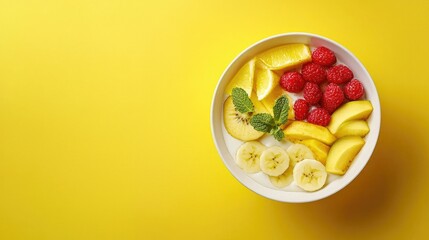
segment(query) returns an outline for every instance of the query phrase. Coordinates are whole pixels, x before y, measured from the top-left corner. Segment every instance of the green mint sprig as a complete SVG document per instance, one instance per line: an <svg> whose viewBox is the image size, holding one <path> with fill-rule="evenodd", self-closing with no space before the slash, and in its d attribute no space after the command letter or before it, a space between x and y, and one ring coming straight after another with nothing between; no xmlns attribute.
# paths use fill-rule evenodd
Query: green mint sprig
<svg viewBox="0 0 429 240"><path fill-rule="evenodd" d="M232 91L232 97L233 103L237 111L244 114L245 113L252 113L254 110L254 106L251 100L245 90L241 88L233 88Z"/></svg>
<svg viewBox="0 0 429 240"><path fill-rule="evenodd" d="M277 99L273 108L273 112L274 116L267 113L259 113L252 116L250 120L250 124L252 125L255 130L271 134L276 140L281 141L284 137L284 133L280 127L282 125L287 122L288 115L289 105L288 99L284 95ZM243 114L250 113L249 116L254 112L254 105L245 90L241 88L232 88L232 97L233 103L237 111Z"/></svg>
<svg viewBox="0 0 429 240"><path fill-rule="evenodd" d="M284 138L284 134L280 127L282 125L287 122L289 106L288 100L285 96L281 96L281 97L277 99L273 108L274 117L267 113L262 113L256 114L251 118L250 123L254 128L255 130L271 134L276 140L280 141Z"/></svg>
<svg viewBox="0 0 429 240"><path fill-rule="evenodd" d="M275 121L277 125L280 125L285 124L288 118L289 104L288 98L284 96L282 96L276 100L276 102L273 108L274 118Z"/></svg>
<svg viewBox="0 0 429 240"><path fill-rule="evenodd" d="M270 133L276 126L276 124L273 118L270 114L266 113L261 113L254 115L250 120L250 124L252 125L255 130L262 132Z"/></svg>
<svg viewBox="0 0 429 240"><path fill-rule="evenodd" d="M284 133L280 127L275 127L277 128L273 129L270 133L276 140L280 142L281 141L282 141L284 137Z"/></svg>

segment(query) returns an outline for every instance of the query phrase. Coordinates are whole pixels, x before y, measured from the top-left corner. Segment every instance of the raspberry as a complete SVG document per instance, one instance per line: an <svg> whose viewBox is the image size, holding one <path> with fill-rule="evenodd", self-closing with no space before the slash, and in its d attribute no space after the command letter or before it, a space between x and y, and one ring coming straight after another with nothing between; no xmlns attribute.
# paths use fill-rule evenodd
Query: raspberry
<svg viewBox="0 0 429 240"><path fill-rule="evenodd" d="M318 47L312 54L312 61L323 66L330 66L336 63L336 59L335 55L331 50L327 48L322 46L323 47Z"/></svg>
<svg viewBox="0 0 429 240"><path fill-rule="evenodd" d="M296 100L293 107L295 115L295 119L298 120L303 120L307 118L308 112L310 107L306 101L302 99L297 99L299 100Z"/></svg>
<svg viewBox="0 0 429 240"><path fill-rule="evenodd" d="M339 84L345 83L351 80L353 77L354 76L352 72L347 66L343 65L337 65L330 68L326 71L327 73L327 78L329 82Z"/></svg>
<svg viewBox="0 0 429 240"><path fill-rule="evenodd" d="M304 87L304 91L303 94L304 98L308 103L313 105L317 104L320 100L322 96L322 92L317 84L311 82L307 82Z"/></svg>
<svg viewBox="0 0 429 240"><path fill-rule="evenodd" d="M322 96L321 103L322 107L328 111L329 113L333 113L344 101L344 94L340 86L336 84L332 83L330 83L326 88Z"/></svg>
<svg viewBox="0 0 429 240"><path fill-rule="evenodd" d="M292 71L293 72L286 72L281 76L280 81L280 86L285 90L289 92L297 93L301 91L304 87L305 81L300 73Z"/></svg>
<svg viewBox="0 0 429 240"><path fill-rule="evenodd" d="M327 126L329 123L331 119L331 117L328 111L322 108L316 108L309 113L307 120L310 124L311 123L323 126Z"/></svg>
<svg viewBox="0 0 429 240"><path fill-rule="evenodd" d="M355 79L353 79L345 85L344 90L345 96L350 100L356 100L362 97L364 93L364 89L362 84L359 80ZM305 89L304 90L305 92Z"/></svg>
<svg viewBox="0 0 429 240"><path fill-rule="evenodd" d="M303 78L307 81L313 82L318 84L326 80L326 72L324 68L320 65L316 63L312 62L311 62L303 65L301 71Z"/></svg>

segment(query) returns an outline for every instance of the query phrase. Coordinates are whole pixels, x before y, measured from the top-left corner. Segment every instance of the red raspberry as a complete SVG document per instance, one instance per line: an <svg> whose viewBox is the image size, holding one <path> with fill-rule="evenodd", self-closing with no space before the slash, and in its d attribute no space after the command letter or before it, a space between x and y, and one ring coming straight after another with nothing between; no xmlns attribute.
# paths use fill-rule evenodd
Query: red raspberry
<svg viewBox="0 0 429 240"><path fill-rule="evenodd" d="M330 68L326 71L327 73L327 78L329 82L339 84L345 83L351 80L353 77L354 76L352 72L347 66L343 65L337 65Z"/></svg>
<svg viewBox="0 0 429 240"><path fill-rule="evenodd" d="M303 90L305 82L305 81L300 73L293 71L291 72L286 72L281 76L280 81L280 86L285 90L289 92L297 93Z"/></svg>
<svg viewBox="0 0 429 240"><path fill-rule="evenodd" d="M312 54L312 61L323 66L330 66L336 63L336 58L334 53L329 49L325 47L321 46L322 47L318 47Z"/></svg>
<svg viewBox="0 0 429 240"><path fill-rule="evenodd" d="M318 84L326 80L326 72L324 68L320 65L316 63L312 62L311 62L303 65L301 71L303 78L307 81L313 82Z"/></svg>
<svg viewBox="0 0 429 240"><path fill-rule="evenodd" d="M329 123L331 119L331 117L328 111L322 108L316 108L309 113L307 120L310 124L311 123L323 126L327 126Z"/></svg>
<svg viewBox="0 0 429 240"><path fill-rule="evenodd" d="M310 108L308 103L304 100L303 99L300 99L296 100L293 107L295 115L295 119L298 120L302 120L306 119L308 114L309 108Z"/></svg>
<svg viewBox="0 0 429 240"><path fill-rule="evenodd" d="M345 96L350 100L356 100L362 97L364 93L364 89L362 84L359 80L355 79L353 79L345 85L344 90ZM305 92L305 89L304 90Z"/></svg>
<svg viewBox="0 0 429 240"><path fill-rule="evenodd" d="M304 98L308 103L313 105L317 104L320 100L322 96L322 92L317 84L311 82L307 82L304 87L304 91L303 94Z"/></svg>
<svg viewBox="0 0 429 240"><path fill-rule="evenodd" d="M329 113L333 113L344 101L344 94L340 86L336 84L332 83L331 83L329 84L328 84L322 96L321 103L322 107L326 109Z"/></svg>

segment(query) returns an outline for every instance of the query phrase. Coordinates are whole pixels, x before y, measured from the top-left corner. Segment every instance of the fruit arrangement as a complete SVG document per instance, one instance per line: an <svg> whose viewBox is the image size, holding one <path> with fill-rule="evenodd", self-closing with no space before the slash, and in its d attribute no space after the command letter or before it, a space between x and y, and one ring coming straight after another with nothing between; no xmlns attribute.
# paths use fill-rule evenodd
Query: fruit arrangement
<svg viewBox="0 0 429 240"><path fill-rule="evenodd" d="M226 99L224 105L223 119L226 132L234 138L240 141L240 145L235 153L235 163L246 173L265 177L273 187L284 189L290 186L296 186L305 191L317 191L325 186L329 176L344 175L365 143L364 137L370 132L367 120L373 109L371 102L365 99L365 91L363 85L346 65L338 63L334 52L322 45L312 51L306 44L287 44L266 51L256 56L242 66L225 88Z"/></svg>

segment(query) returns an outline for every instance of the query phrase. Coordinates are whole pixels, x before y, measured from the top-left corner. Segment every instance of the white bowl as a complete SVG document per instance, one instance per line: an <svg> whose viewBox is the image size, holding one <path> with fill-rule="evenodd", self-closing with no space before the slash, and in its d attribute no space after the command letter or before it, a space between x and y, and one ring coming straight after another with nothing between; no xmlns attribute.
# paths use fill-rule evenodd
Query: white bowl
<svg viewBox="0 0 429 240"><path fill-rule="evenodd" d="M352 53L338 43L324 37L313 34L305 33L287 33L266 38L250 46L241 53L231 62L222 75L215 90L212 102L211 115L211 129L215 144L220 155L225 165L236 179L249 189L265 197L278 201L295 203L315 201L329 196L337 192L346 186L360 173L367 163L371 156L377 142L380 126L381 118L379 97L374 83L366 69ZM368 120L370 132L365 138L366 143L351 165L346 174L331 181L320 190L315 192L287 191L279 189L271 188L257 181L239 168L235 163L227 144L231 144L231 141L225 141L228 137L223 129L223 105L225 97L224 90L227 84L238 70L242 66L257 54L280 45L288 44L290 43L304 43L312 47L324 46L332 50L335 54L338 61L346 65L353 71L355 78L360 80L363 84L365 89L366 99L370 100L374 109Z"/></svg>

